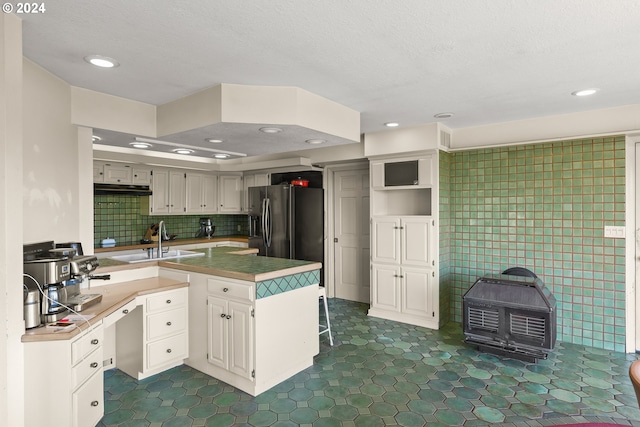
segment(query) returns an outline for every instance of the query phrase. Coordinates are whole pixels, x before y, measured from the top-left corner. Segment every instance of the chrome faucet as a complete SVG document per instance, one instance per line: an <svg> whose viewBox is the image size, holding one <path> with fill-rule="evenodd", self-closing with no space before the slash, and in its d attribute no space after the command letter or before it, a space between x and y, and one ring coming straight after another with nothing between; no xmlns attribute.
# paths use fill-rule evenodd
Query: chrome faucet
<svg viewBox="0 0 640 427"><path fill-rule="evenodd" d="M157 258L162 258L164 253L168 251L168 246L167 249L163 251L162 244L163 239L167 239L168 240L167 232L166 231L166 227L163 220L159 222L158 229L158 241L157 254Z"/></svg>

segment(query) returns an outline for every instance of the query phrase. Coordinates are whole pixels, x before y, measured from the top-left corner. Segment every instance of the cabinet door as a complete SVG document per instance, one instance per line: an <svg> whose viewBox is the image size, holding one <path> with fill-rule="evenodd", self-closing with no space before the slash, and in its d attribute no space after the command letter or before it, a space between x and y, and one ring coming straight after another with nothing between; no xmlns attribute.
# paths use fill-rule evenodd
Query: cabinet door
<svg viewBox="0 0 640 427"><path fill-rule="evenodd" d="M266 186L270 185L270 174L268 173L259 173L254 175L255 186Z"/></svg>
<svg viewBox="0 0 640 427"><path fill-rule="evenodd" d="M152 176L152 186L151 207L151 213L156 214L165 214L169 213L169 170L158 169L153 171Z"/></svg>
<svg viewBox="0 0 640 427"><path fill-rule="evenodd" d="M256 186L256 175L245 175L243 178L243 212L249 212L249 199L248 201L249 188Z"/></svg>
<svg viewBox="0 0 640 427"><path fill-rule="evenodd" d="M372 264L371 271L371 302L372 308L376 308L393 311L400 311L400 267L391 265L386 265Z"/></svg>
<svg viewBox="0 0 640 427"><path fill-rule="evenodd" d="M133 168L129 165L122 165L104 164L104 183L125 184L131 184L133 181Z"/></svg>
<svg viewBox="0 0 640 427"><path fill-rule="evenodd" d="M227 326L228 322L226 318L227 312L227 302L222 299L209 296L207 299L207 315L208 331L207 335L208 343L207 358L209 363L213 365L218 366L224 369L228 369L228 343L227 334L228 330Z"/></svg>
<svg viewBox="0 0 640 427"><path fill-rule="evenodd" d="M371 256L372 262L381 262L400 263L400 221L399 217L374 217L372 221L371 240Z"/></svg>
<svg viewBox="0 0 640 427"><path fill-rule="evenodd" d="M215 175L203 175L203 191L202 195L203 207L203 213L215 213L218 211L217 192L218 194L217 179L218 177Z"/></svg>
<svg viewBox="0 0 640 427"><path fill-rule="evenodd" d="M104 167L104 164L100 162L94 162L93 165L93 182L96 183L103 183L104 181L104 175L103 171Z"/></svg>
<svg viewBox="0 0 640 427"><path fill-rule="evenodd" d="M253 306L231 301L227 304L230 317L229 322L228 340L229 346L229 371L245 378L252 379L253 361L252 336L253 332L251 310Z"/></svg>
<svg viewBox="0 0 640 427"><path fill-rule="evenodd" d="M401 312L421 317L426 317L431 318L435 316L434 308L433 287L433 279L432 281L433 272L431 269L403 267L401 272L402 294L402 307Z"/></svg>
<svg viewBox="0 0 640 427"><path fill-rule="evenodd" d="M103 416L104 412L103 396L104 390L103 372L96 372L89 380L72 394L72 406L73 422L72 427L92 427L96 425ZM53 399L54 395L49 397Z"/></svg>
<svg viewBox="0 0 640 427"><path fill-rule="evenodd" d="M433 235L433 219L430 217L402 217L401 222L402 248L401 252L402 256L402 264L427 266L432 267L436 264L431 251L432 244L431 240Z"/></svg>
<svg viewBox="0 0 640 427"><path fill-rule="evenodd" d="M186 176L186 195L185 193L186 201L186 213L201 213L203 210L203 203L202 199L203 189L203 175L187 173Z"/></svg>
<svg viewBox="0 0 640 427"><path fill-rule="evenodd" d="M243 192L241 176L230 176L224 175L219 177L219 191L218 195L219 199L219 212L224 213L241 213L242 207L242 194Z"/></svg>
<svg viewBox="0 0 640 427"><path fill-rule="evenodd" d="M151 181L151 171L150 169L134 167L133 170L133 179L132 181L134 185L150 185Z"/></svg>
<svg viewBox="0 0 640 427"><path fill-rule="evenodd" d="M169 213L184 213L186 209L185 204L185 193L186 189L185 180L186 173L179 171L170 171L169 174Z"/></svg>

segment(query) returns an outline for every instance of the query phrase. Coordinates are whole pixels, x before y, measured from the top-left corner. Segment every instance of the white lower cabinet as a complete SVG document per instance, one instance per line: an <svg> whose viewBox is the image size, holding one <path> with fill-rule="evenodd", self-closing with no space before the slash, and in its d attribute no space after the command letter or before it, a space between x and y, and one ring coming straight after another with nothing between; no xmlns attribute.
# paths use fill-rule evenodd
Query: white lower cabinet
<svg viewBox="0 0 640 427"><path fill-rule="evenodd" d="M251 304L237 302L227 300L210 295L207 300L208 312L208 324L210 329L208 337L208 362L244 378L251 380L253 369L253 355L251 349L251 344L253 336L253 324L251 315L253 308Z"/></svg>
<svg viewBox="0 0 640 427"><path fill-rule="evenodd" d="M116 323L116 351L117 367L124 372L133 377L140 380L181 364L188 355L188 287L136 297L137 307Z"/></svg>
<svg viewBox="0 0 640 427"><path fill-rule="evenodd" d="M38 427L51 424L75 427L94 427L100 420L104 413L103 386L103 333L102 324L97 324L70 340L34 342L25 343L25 390L37 391L32 397L37 403L37 409L25 411L25 427Z"/></svg>
<svg viewBox="0 0 640 427"><path fill-rule="evenodd" d="M214 377L254 396L258 395L313 364L313 358L319 351L318 328L318 285L312 285L262 298L256 298L256 283L252 282L196 273L190 273L189 310L189 356L185 363L191 367Z"/></svg>
<svg viewBox="0 0 640 427"><path fill-rule="evenodd" d="M374 316L436 329L438 328L438 291L436 283L434 270L417 267L379 264L371 264L371 304L368 314Z"/></svg>
<svg viewBox="0 0 640 427"><path fill-rule="evenodd" d="M435 222L431 216L373 216L371 223L371 304L368 315L436 329L439 327L439 293L436 266L434 230Z"/></svg>

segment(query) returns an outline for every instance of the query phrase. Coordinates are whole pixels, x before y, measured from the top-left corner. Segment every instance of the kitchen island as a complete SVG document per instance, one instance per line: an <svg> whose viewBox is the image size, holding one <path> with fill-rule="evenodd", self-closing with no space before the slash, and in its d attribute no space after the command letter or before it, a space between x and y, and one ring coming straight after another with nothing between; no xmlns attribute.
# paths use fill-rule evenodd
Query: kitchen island
<svg viewBox="0 0 640 427"><path fill-rule="evenodd" d="M311 365L319 350L318 333L318 287L321 264L315 262L255 256L256 250L236 247L217 247L195 250L204 256L130 264L102 258L96 274L157 266L159 276L189 283L188 302L188 357L184 363L230 384L252 395L259 394ZM130 320L122 319L117 330L118 342L140 335L135 328L141 321L134 316L128 316ZM143 371L129 374L140 379L149 375ZM101 289L92 286L92 292Z"/></svg>

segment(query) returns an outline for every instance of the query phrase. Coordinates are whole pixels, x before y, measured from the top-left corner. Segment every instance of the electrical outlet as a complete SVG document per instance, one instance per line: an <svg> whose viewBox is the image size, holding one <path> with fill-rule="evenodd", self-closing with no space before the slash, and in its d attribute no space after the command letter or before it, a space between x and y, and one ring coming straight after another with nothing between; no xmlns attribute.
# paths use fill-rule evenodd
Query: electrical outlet
<svg viewBox="0 0 640 427"><path fill-rule="evenodd" d="M240 232L241 230L241 225L237 225L237 231Z"/></svg>
<svg viewBox="0 0 640 427"><path fill-rule="evenodd" d="M625 238L625 227L623 226L605 226L604 229L604 237L613 238Z"/></svg>

